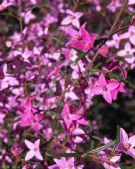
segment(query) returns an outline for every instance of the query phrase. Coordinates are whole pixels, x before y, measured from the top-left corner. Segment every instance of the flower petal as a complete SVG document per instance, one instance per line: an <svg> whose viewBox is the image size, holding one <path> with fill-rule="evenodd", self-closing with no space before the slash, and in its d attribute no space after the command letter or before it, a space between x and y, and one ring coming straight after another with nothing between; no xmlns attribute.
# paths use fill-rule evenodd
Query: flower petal
<svg viewBox="0 0 135 169"><path fill-rule="evenodd" d="M107 102L111 104L112 102L112 98L111 93L112 92L108 91L103 93L103 97Z"/></svg>
<svg viewBox="0 0 135 169"><path fill-rule="evenodd" d="M100 86L104 88L105 87L107 83L106 82L105 76L102 74L99 76L99 80L98 81Z"/></svg>
<svg viewBox="0 0 135 169"><path fill-rule="evenodd" d="M134 148L130 148L130 150L126 153L135 159L135 149Z"/></svg>
<svg viewBox="0 0 135 169"><path fill-rule="evenodd" d="M135 147L135 135L134 135L129 138L129 142L131 145L131 147Z"/></svg>
<svg viewBox="0 0 135 169"><path fill-rule="evenodd" d="M34 142L36 143L34 143L36 148L39 148L40 143L40 139L39 139Z"/></svg>
<svg viewBox="0 0 135 169"><path fill-rule="evenodd" d="M37 151L35 154L35 157L40 160L43 160L43 158L40 152L41 151Z"/></svg>
<svg viewBox="0 0 135 169"><path fill-rule="evenodd" d="M26 145L30 150L34 148L36 146L34 144L26 139L25 138L25 143Z"/></svg>
<svg viewBox="0 0 135 169"><path fill-rule="evenodd" d="M120 128L120 143L125 144L129 143L128 142L128 136L124 129L122 128Z"/></svg>
<svg viewBox="0 0 135 169"><path fill-rule="evenodd" d="M29 151L26 155L25 157L25 161L29 160L35 156L33 155L35 155L33 151Z"/></svg>

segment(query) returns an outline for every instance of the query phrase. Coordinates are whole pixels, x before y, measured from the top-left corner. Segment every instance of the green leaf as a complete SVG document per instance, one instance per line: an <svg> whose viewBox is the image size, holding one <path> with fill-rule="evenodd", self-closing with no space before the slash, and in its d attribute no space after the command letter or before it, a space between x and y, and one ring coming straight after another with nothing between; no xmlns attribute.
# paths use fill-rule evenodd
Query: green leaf
<svg viewBox="0 0 135 169"><path fill-rule="evenodd" d="M79 153L59 153L55 154L45 153L46 156L53 157L54 159L54 157L58 158L63 157L80 157L82 155Z"/></svg>
<svg viewBox="0 0 135 169"><path fill-rule="evenodd" d="M88 152L89 153L91 154L96 153L100 151L115 145L115 141L112 141L107 144L100 147L94 149Z"/></svg>
<svg viewBox="0 0 135 169"><path fill-rule="evenodd" d="M120 27L130 24L133 16L135 15L135 13L134 13L130 15L129 15L124 21L121 25Z"/></svg>
<svg viewBox="0 0 135 169"><path fill-rule="evenodd" d="M112 150L111 154L112 156L115 152L117 146L120 142L120 128L121 127L117 126L117 132L116 137L115 144Z"/></svg>
<svg viewBox="0 0 135 169"><path fill-rule="evenodd" d="M82 52L80 52L79 55L73 63L75 64L79 62L81 59L85 57L86 53Z"/></svg>

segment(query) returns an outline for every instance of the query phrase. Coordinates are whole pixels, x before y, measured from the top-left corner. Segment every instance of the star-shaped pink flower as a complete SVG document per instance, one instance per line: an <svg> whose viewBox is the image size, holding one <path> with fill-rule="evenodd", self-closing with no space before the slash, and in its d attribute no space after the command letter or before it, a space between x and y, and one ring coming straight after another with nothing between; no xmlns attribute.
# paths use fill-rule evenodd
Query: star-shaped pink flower
<svg viewBox="0 0 135 169"><path fill-rule="evenodd" d="M26 139L25 138L25 143L28 148L30 149L27 153L25 157L25 161L29 160L35 156L37 159L42 160L43 160L43 158L40 152L39 146L40 144L40 139L37 140L33 143L29 141Z"/></svg>

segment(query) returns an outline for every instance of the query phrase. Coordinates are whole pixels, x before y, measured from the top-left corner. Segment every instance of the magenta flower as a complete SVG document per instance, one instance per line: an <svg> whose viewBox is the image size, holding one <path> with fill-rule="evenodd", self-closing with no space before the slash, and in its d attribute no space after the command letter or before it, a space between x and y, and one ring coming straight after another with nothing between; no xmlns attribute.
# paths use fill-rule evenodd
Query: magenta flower
<svg viewBox="0 0 135 169"><path fill-rule="evenodd" d="M43 118L43 115L41 114L34 114L36 113L36 109L33 106L32 102L33 98L32 97L28 97L19 107L18 105L18 109L22 112L21 113L19 116L20 122L19 121L20 126L24 127L29 126L31 126L35 132L39 132L40 128L41 130L41 126L40 122Z"/></svg>
<svg viewBox="0 0 135 169"><path fill-rule="evenodd" d="M134 150L135 144L135 135L132 136L128 138L128 136L124 129L122 128L120 128L120 142L117 148L118 151L123 152L124 152L124 153L129 155L135 159L135 148Z"/></svg>
<svg viewBox="0 0 135 169"><path fill-rule="evenodd" d="M28 148L30 149L29 152L28 151L25 157L25 161L29 160L35 156L37 159L42 160L43 160L43 158L40 152L39 146L40 144L40 139L36 140L35 143L33 143L25 139L25 143Z"/></svg>
<svg viewBox="0 0 135 169"><path fill-rule="evenodd" d="M102 94L104 99L109 103L111 104L113 99L112 94L113 90L115 90L119 85L120 84L116 82L116 81L108 83L106 80L104 75L102 73L99 77L98 83L99 83L98 91L99 89L101 93Z"/></svg>
<svg viewBox="0 0 135 169"><path fill-rule="evenodd" d="M90 35L86 30L85 28L86 24L85 22L81 27L79 31L80 32L75 31L75 30L69 33L72 34L72 39L65 45L70 46L72 47L80 50L84 52L86 52L93 48L94 42L96 38L94 35Z"/></svg>

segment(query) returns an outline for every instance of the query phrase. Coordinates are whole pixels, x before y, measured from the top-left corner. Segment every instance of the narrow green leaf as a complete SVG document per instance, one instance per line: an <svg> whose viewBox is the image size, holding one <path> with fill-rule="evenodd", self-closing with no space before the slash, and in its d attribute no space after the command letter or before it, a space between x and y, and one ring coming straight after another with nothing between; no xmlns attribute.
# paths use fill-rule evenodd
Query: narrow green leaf
<svg viewBox="0 0 135 169"><path fill-rule="evenodd" d="M44 155L51 157L55 158L54 157L58 158L63 157L80 157L82 155L79 153L59 153L55 154L51 153L53 154L47 153Z"/></svg>
<svg viewBox="0 0 135 169"><path fill-rule="evenodd" d="M115 152L116 148L120 141L120 128L121 127L117 126L117 132L116 137L115 144L112 150L111 154L112 156Z"/></svg>
<svg viewBox="0 0 135 169"><path fill-rule="evenodd" d="M88 152L89 153L91 154L96 153L100 151L115 145L115 141L112 141L107 144L100 147L94 149Z"/></svg>
<svg viewBox="0 0 135 169"><path fill-rule="evenodd" d="M81 59L85 57L86 53L82 52L80 52L79 55L73 63L75 64L79 62Z"/></svg>

